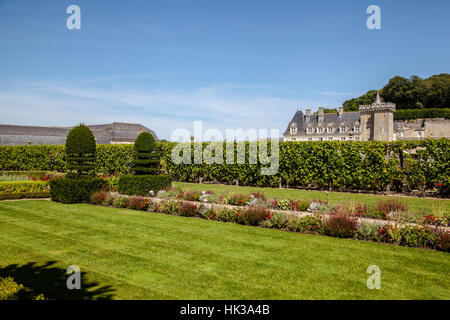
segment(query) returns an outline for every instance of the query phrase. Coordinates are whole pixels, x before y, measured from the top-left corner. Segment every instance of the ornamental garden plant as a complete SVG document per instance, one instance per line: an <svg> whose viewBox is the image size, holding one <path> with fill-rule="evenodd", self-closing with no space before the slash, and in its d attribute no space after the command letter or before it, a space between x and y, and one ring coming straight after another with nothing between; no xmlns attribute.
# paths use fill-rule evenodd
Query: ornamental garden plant
<svg viewBox="0 0 450 320"><path fill-rule="evenodd" d="M169 175L159 174L160 155L157 149L157 145L154 137L149 132L142 132L137 137L133 149L133 158L131 163L132 173L133 174L120 176L118 186L118 193L132 195L149 195L149 192L156 192L171 185L172 179Z"/></svg>
<svg viewBox="0 0 450 320"><path fill-rule="evenodd" d="M50 182L50 196L53 201L68 203L88 202L92 194L97 191L107 188L108 183L105 179L95 176L96 144L94 136L90 129L86 125L80 124L72 129L69 133L66 140L65 150L67 161L67 172L65 176L60 178L54 179Z"/></svg>

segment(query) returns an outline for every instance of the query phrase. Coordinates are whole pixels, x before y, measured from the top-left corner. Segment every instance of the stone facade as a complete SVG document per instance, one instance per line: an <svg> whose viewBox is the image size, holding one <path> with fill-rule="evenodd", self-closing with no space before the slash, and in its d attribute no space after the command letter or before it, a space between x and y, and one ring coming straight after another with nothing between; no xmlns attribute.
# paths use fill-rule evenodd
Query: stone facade
<svg viewBox="0 0 450 320"><path fill-rule="evenodd" d="M296 112L283 135L284 141L362 141L377 140L382 141L409 140L429 138L439 138L443 137L450 138L450 120L442 119L421 119L409 121L394 121L395 104L382 101L378 93L374 102L372 105L361 105L358 112L344 112L342 106L337 113L323 113L324 108L319 108L317 114L311 114L311 109L307 109L305 115L300 109Z"/></svg>
<svg viewBox="0 0 450 320"><path fill-rule="evenodd" d="M72 127L50 127L30 126L8 125L0 125L0 145L60 145L65 144L67 135ZM138 134L143 131L150 132L158 142L155 132L140 124L130 123L124 123L114 122L110 124L90 125L87 126L91 129L98 144L121 144L126 143L130 144L134 142Z"/></svg>
<svg viewBox="0 0 450 320"><path fill-rule="evenodd" d="M395 104L382 102L378 94L374 103L370 105L362 105L359 112L344 112L342 106L337 113L324 113L323 108L319 108L317 114L311 115L311 109L307 109L305 114L300 110L297 111L283 135L285 141L331 141L335 140L342 141L363 141L372 140L393 141L393 113L395 110Z"/></svg>

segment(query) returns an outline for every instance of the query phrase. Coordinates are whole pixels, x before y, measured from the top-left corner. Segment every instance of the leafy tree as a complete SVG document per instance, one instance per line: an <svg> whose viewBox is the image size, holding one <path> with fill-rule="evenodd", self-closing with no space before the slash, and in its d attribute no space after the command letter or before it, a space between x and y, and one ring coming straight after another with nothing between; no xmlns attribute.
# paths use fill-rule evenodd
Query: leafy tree
<svg viewBox="0 0 450 320"><path fill-rule="evenodd" d="M386 101L395 103L398 109L412 109L435 108L448 108L450 105L450 74L442 73L444 74L434 75L426 79L423 79L416 75L412 76L408 79L400 76L396 76L390 79L388 83L380 90L380 94ZM360 105L373 103L376 92L374 89L359 97L347 100L343 104L345 111L357 111Z"/></svg>
<svg viewBox="0 0 450 320"><path fill-rule="evenodd" d="M94 169L95 167L96 142L93 133L88 127L83 124L81 124L70 130L66 139L65 150L67 158L67 167L70 171L74 171L81 175L88 173Z"/></svg>
<svg viewBox="0 0 450 320"><path fill-rule="evenodd" d="M358 111L360 105L364 105L373 103L375 99L377 90L370 90L365 94L359 97L360 98L355 98L348 100L343 103L344 109L344 111Z"/></svg>
<svg viewBox="0 0 450 320"><path fill-rule="evenodd" d="M156 174L159 170L160 156L157 150L157 146L156 141L152 134L147 132L143 132L138 135L135 141L134 146L134 151L133 158L131 166L136 175L141 175Z"/></svg>

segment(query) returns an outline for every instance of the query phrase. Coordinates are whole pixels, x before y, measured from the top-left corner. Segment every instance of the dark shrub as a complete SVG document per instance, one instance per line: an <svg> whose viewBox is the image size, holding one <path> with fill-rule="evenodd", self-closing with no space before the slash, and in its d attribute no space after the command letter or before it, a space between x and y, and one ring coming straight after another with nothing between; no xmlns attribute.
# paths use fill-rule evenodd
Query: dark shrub
<svg viewBox="0 0 450 320"><path fill-rule="evenodd" d="M88 173L95 168L95 164L96 144L94 136L91 130L87 126L80 124L72 129L68 134L66 141L65 148L67 159L67 167L69 171L76 172L79 174Z"/></svg>
<svg viewBox="0 0 450 320"><path fill-rule="evenodd" d="M92 194L97 191L106 190L108 187L108 182L104 179L97 177L85 176L81 176L77 178L71 178L65 177L54 179L50 181L50 196L53 201L68 203L89 202Z"/></svg>
<svg viewBox="0 0 450 320"><path fill-rule="evenodd" d="M440 232L440 233L436 241L436 248L443 251L450 252L450 232L446 231L448 232Z"/></svg>
<svg viewBox="0 0 450 320"><path fill-rule="evenodd" d="M325 232L330 236L346 238L351 237L354 235L357 229L357 219L349 214L348 208L341 206L335 206L331 211L329 216L325 222Z"/></svg>
<svg viewBox="0 0 450 320"><path fill-rule="evenodd" d="M249 207L238 211L237 216L238 223L248 225L254 225L254 226L258 225L264 221L268 218L271 219L272 215L269 210L265 209L266 208L253 207Z"/></svg>
<svg viewBox="0 0 450 320"><path fill-rule="evenodd" d="M179 205L179 209L178 214L181 216L190 217L197 216L197 205L185 201L181 201Z"/></svg>
<svg viewBox="0 0 450 320"><path fill-rule="evenodd" d="M172 180L170 176L166 175L124 175L119 177L118 191L122 194L135 195L148 196L150 191L153 191L155 195L159 190L166 188L171 185Z"/></svg>
<svg viewBox="0 0 450 320"><path fill-rule="evenodd" d="M157 151L157 147L155 139L151 133L147 132L141 132L137 137L134 144L134 150L133 159L131 165L132 169L136 175L152 175L157 174L159 170L160 156Z"/></svg>

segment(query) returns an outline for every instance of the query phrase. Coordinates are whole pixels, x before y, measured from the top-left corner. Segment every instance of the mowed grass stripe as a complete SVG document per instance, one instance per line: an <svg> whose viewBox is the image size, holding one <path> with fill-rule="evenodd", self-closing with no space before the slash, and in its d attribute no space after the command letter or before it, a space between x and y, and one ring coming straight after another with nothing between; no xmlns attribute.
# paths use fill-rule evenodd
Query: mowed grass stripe
<svg viewBox="0 0 450 320"><path fill-rule="evenodd" d="M427 298L449 296L448 290L449 280L444 276L449 267L448 254L419 249L406 248L310 235L306 235L207 221L120 209L102 208L85 205L62 205L38 200L31 206L24 201L16 203L0 203L0 222L8 235L2 232L0 238L4 241L18 242L19 246L37 249L50 254L48 246L42 245L36 238L50 243L55 242L62 246L55 251L55 259L62 261L82 260L87 269L103 273L101 278L125 288L120 289L117 298L136 297L159 298L164 297L181 298L387 298L391 295L397 298ZM379 291L365 289L365 268L375 261L382 267L385 290ZM140 286L142 290L126 290L125 282ZM24 231L22 225L26 225L26 232L31 236L19 238ZM68 230L60 231L59 238L55 238L59 228L64 226ZM163 244L163 248L154 248L158 241ZM46 229L39 234L38 229Z"/></svg>
<svg viewBox="0 0 450 320"><path fill-rule="evenodd" d="M89 247L89 244L83 241L78 240L72 237L66 237L60 236L57 238L61 238L65 240L70 240L67 242L72 243L76 243L76 242L84 244ZM97 251L98 249L99 248L107 250L106 245L98 245L95 247L89 249ZM116 248L118 244L111 243L107 243L107 246L112 246ZM36 229L40 229L42 228L40 224L35 224L35 225L31 227L35 227ZM131 241L133 242L129 244L131 245L139 245L139 242ZM66 227L71 224L66 222L65 222L61 224ZM164 256L165 260L169 260L172 258L165 255ZM52 230L48 230L44 232L41 231L40 233L50 233L51 231ZM126 255L136 257L138 256L134 255L133 255L129 253ZM183 247L179 252L186 252ZM57 242L56 239L52 239L54 240L48 241L51 242ZM241 264L246 262L240 261L236 261ZM24 223L20 220L19 225L21 225ZM87 229L89 229L90 224L87 224ZM243 260L243 258L241 257L237 257L238 259ZM15 211L14 213L13 211L12 216L16 215ZM115 252L119 252L121 251L116 249ZM276 265L275 265L274 267L281 267ZM142 255L140 258L143 259ZM87 232L85 230L83 233ZM151 257L154 259L154 256ZM97 230L92 230L95 231ZM268 263L263 263L266 264Z"/></svg>

